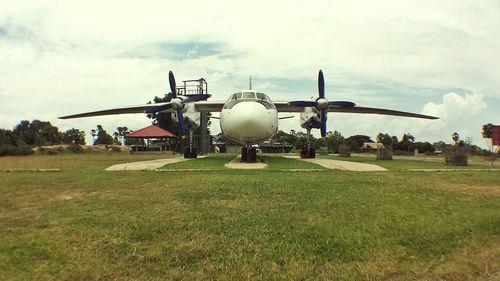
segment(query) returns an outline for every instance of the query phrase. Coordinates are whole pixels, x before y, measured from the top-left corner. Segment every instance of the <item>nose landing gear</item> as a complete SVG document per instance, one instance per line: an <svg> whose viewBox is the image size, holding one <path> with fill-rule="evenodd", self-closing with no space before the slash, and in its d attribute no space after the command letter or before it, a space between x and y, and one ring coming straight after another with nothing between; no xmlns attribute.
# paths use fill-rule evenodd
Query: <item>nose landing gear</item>
<svg viewBox="0 0 500 281"><path fill-rule="evenodd" d="M257 157L256 159L257 152L256 148L251 146L252 145L247 145L243 147L242 146L241 155L241 162L257 162Z"/></svg>

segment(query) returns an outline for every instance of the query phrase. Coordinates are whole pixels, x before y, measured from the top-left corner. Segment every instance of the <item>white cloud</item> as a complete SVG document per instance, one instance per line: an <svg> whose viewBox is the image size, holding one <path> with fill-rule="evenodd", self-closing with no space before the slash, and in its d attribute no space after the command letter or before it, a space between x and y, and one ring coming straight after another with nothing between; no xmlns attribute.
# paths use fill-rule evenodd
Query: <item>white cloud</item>
<svg viewBox="0 0 500 281"><path fill-rule="evenodd" d="M324 69L330 98L352 99L359 104L385 107L411 100L402 110L422 111L422 105L429 101L435 101L425 106L424 112L435 112L443 118L438 121L421 121L388 117L339 114L330 116L331 129L339 128L345 134L393 130L410 130L418 138L448 138L447 127L456 129L480 127L478 114L499 118L493 107L480 107L486 98L500 100L500 73L497 60L500 47L500 5L498 1L349 1L271 1L257 0L243 7L238 1L153 1L146 3L125 3L121 1L105 1L65 2L48 0L41 4L4 1L0 3L0 127L11 128L23 118L36 118L50 121L65 129L78 125L87 132L99 122L109 130L126 124L130 128L147 123L147 118L135 115L80 120L76 122L56 120L57 115L145 102L166 91L168 69L174 70L178 80L205 77L215 100L225 100L230 93L246 87L249 74L255 76L254 85L259 85L275 99L300 99L316 94L314 86L308 91L275 87L268 79L285 78L299 81L314 80L318 69ZM122 56L134 50L151 47L154 52L168 51L154 48L158 43L175 44L220 43L228 56L207 53L204 57L200 49L187 50L185 60L171 55L134 58ZM431 94L410 98L407 91L412 88L434 88ZM379 90L375 92L365 85L391 85L390 93ZM445 93L454 88L483 93L464 95ZM292 126L297 130L301 127L294 120L285 120L283 127ZM464 114L475 114L476 118L465 118ZM436 102L444 94L443 102ZM437 129L414 129L428 127Z"/></svg>

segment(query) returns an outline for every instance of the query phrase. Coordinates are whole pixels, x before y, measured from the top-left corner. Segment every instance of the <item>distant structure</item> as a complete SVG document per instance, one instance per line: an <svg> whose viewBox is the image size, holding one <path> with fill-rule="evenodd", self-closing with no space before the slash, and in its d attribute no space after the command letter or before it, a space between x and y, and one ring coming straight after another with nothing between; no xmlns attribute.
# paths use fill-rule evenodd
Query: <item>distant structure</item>
<svg viewBox="0 0 500 281"><path fill-rule="evenodd" d="M136 139L136 144L131 146L131 152L136 153L138 152L143 153L153 153L157 152L159 153L167 151L174 151L177 137L172 133L168 131L154 125L151 125L146 127L129 134L124 137L129 138Z"/></svg>

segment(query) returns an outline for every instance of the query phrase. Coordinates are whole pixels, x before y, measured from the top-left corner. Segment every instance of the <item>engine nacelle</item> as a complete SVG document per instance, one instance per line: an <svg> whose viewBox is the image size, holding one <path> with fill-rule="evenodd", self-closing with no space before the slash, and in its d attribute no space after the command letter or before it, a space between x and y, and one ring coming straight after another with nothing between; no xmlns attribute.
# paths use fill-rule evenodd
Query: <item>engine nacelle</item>
<svg viewBox="0 0 500 281"><path fill-rule="evenodd" d="M321 126L321 113L317 108L313 107L304 107L304 111L300 113L300 123L301 127L305 129L320 128Z"/></svg>
<svg viewBox="0 0 500 281"><path fill-rule="evenodd" d="M200 125L200 120L201 116L200 112L196 110L195 105L194 103L186 103L188 104L184 104L184 106L182 110L183 116L187 121L188 122L187 127L194 129L198 128ZM174 121L177 123L179 122L176 111L172 111L172 116Z"/></svg>

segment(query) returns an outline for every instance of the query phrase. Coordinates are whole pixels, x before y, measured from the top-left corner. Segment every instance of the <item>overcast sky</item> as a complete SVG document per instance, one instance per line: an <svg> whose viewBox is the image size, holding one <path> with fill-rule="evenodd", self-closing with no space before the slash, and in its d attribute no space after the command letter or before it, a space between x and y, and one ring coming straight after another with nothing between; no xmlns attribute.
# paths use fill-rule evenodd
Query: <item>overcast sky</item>
<svg viewBox="0 0 500 281"><path fill-rule="evenodd" d="M324 69L327 99L350 100L361 106L374 106L440 116L438 121L355 114L329 114L328 129L340 131L343 135L364 134L374 137L379 131L399 136L408 131L421 141L451 140L451 135L455 130L464 138L470 136L475 144L486 146L481 134L481 126L486 123L500 123L500 1L264 1L133 1L133 5L120 1L4 1L0 1L0 128L11 129L22 120L37 119L50 122L63 130L75 127L88 132L99 123L111 133L120 125L136 130L150 124L150 120L140 114L60 120L56 117L69 114L144 103L168 92L168 70L173 70L178 81L205 77L213 100L226 100L230 94L248 88L248 76L253 76L253 88L266 93L274 100L302 99L317 95L317 70ZM301 130L297 117L280 121L280 130ZM214 122L212 132L220 132L218 122Z"/></svg>

